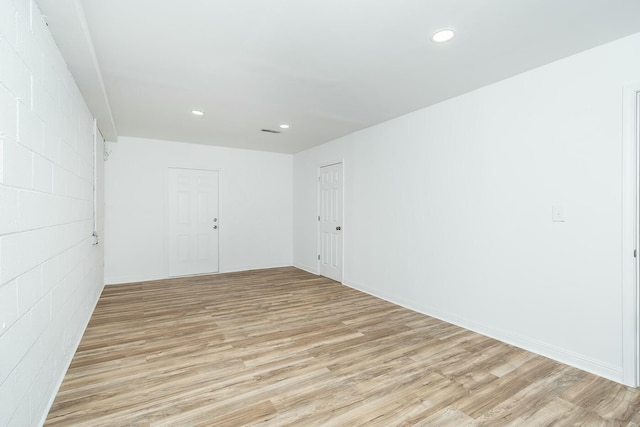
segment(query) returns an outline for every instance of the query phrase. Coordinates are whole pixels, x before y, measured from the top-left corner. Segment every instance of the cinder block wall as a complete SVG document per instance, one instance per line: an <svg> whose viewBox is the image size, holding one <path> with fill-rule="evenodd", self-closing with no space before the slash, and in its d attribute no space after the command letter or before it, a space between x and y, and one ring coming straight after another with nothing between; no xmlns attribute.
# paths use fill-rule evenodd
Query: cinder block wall
<svg viewBox="0 0 640 427"><path fill-rule="evenodd" d="M35 3L31 0L0 0L0 426L29 426L42 424L103 287L103 245L92 246L94 166L93 157L93 119ZM102 147L98 143L97 191L102 192ZM101 224L102 208L98 208L98 214Z"/></svg>

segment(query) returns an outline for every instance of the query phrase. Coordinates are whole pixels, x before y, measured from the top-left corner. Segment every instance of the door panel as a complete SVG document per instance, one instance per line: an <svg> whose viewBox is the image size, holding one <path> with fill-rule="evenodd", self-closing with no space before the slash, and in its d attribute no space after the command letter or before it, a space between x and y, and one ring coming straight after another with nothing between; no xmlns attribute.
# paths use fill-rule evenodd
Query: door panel
<svg viewBox="0 0 640 427"><path fill-rule="evenodd" d="M180 276L218 272L218 171L212 171L170 168L168 179L169 188L168 193L167 215L168 223L168 248L169 276Z"/></svg>
<svg viewBox="0 0 640 427"><path fill-rule="evenodd" d="M342 236L343 204L343 181L342 164L336 164L320 168L319 186L320 196L320 205L319 209L320 215L320 234L319 238L320 246L320 274L337 281L342 281L342 245L343 241Z"/></svg>

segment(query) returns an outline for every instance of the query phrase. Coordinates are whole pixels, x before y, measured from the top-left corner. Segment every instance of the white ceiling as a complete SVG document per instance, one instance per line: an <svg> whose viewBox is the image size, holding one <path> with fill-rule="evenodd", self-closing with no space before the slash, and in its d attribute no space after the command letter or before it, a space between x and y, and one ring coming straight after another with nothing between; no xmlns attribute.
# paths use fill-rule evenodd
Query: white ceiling
<svg viewBox="0 0 640 427"><path fill-rule="evenodd" d="M89 106L107 140L116 140L118 136L135 136L277 152L294 153L458 95L567 56L640 31L640 0L205 0L36 0ZM441 46L430 41L430 36L440 28L455 28L457 37ZM278 135L265 133L260 129L277 129L282 122L292 126ZM205 116L197 117L191 114L192 109L204 110Z"/></svg>

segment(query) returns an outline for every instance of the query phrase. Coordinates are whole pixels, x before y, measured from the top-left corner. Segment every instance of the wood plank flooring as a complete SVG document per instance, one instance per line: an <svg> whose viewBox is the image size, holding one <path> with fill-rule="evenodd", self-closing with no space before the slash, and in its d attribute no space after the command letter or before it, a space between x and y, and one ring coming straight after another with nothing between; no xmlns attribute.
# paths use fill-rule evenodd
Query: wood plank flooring
<svg viewBox="0 0 640 427"><path fill-rule="evenodd" d="M394 426L502 426L511 425L640 426L640 392L435 319L388 303L324 278L292 268L275 269L112 286L106 287L46 421L47 426Z"/></svg>

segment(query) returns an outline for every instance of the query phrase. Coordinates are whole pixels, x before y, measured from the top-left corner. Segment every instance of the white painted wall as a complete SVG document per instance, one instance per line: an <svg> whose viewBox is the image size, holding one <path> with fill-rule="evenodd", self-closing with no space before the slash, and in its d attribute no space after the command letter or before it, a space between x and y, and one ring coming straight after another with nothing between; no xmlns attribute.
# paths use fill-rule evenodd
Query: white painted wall
<svg viewBox="0 0 640 427"><path fill-rule="evenodd" d="M568 58L298 154L294 156L294 265L317 272L316 205L317 167L343 158L345 170L344 283L381 297L554 358L620 382L622 378L622 287L621 280L622 96L624 83L640 77L640 33ZM551 205L564 205L568 219L564 223L551 221Z"/></svg>
<svg viewBox="0 0 640 427"><path fill-rule="evenodd" d="M14 1L0 0L0 426L34 426L42 423L74 353L103 286L103 245L91 246L93 214L92 202L93 184L93 120L35 4L28 0ZM98 188L102 185L102 169L98 169Z"/></svg>
<svg viewBox="0 0 640 427"><path fill-rule="evenodd" d="M122 137L118 143L109 143L110 156L106 164L106 224L105 274L107 283L118 283L167 278L167 264L165 210L168 167L219 170L220 260L220 272L225 272L292 265L292 155L272 153L145 139Z"/></svg>

